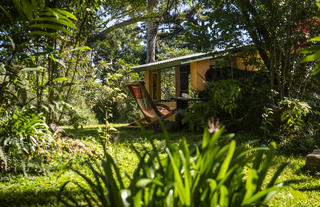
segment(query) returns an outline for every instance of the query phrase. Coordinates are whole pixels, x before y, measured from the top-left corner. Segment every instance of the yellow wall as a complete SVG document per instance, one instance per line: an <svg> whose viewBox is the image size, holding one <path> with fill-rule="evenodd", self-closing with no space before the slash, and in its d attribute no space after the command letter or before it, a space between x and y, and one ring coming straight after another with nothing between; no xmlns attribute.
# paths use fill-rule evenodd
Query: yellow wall
<svg viewBox="0 0 320 207"><path fill-rule="evenodd" d="M210 67L210 60L204 60L202 61L194 62L190 63L190 67L191 83L191 89L196 91L200 91L205 89L206 83L205 79L205 75L207 71Z"/></svg>
<svg viewBox="0 0 320 207"><path fill-rule="evenodd" d="M151 70L149 71L145 71L145 85L146 89L150 95L151 99L153 97L152 82L152 75L153 73L157 73L158 74L157 81L157 98L153 100L161 100L161 74L160 70Z"/></svg>
<svg viewBox="0 0 320 207"><path fill-rule="evenodd" d="M206 82L205 75L207 71L210 67L210 60L204 60L190 63L190 71L191 85L191 89L195 91L199 91L204 90L206 86ZM257 66L251 65L244 65L244 58L241 57L241 53L238 53L231 56L222 58L217 60L211 60L213 66L216 63L214 62L219 61L227 67L231 67L240 69L245 70L257 70ZM149 71L145 71L145 86L151 97L153 97L152 82L152 73L158 73L157 88L157 100L161 100L161 74L160 70L151 70ZM176 69L176 96L179 96L180 92L180 87L179 89L180 81L180 75L179 70L180 72L179 65ZM260 57L258 53L252 56Z"/></svg>
<svg viewBox="0 0 320 207"><path fill-rule="evenodd" d="M245 59L241 57L240 58L241 54L242 53L237 53L234 57L236 63L235 67L242 70L248 70L250 71L259 69L257 65L246 65L245 63ZM247 58L259 58L261 59L260 55L259 55L257 51L257 54L253 56L247 56Z"/></svg>
<svg viewBox="0 0 320 207"><path fill-rule="evenodd" d="M145 87L149 94L151 93L151 75L150 71L145 71L144 75L145 81Z"/></svg>

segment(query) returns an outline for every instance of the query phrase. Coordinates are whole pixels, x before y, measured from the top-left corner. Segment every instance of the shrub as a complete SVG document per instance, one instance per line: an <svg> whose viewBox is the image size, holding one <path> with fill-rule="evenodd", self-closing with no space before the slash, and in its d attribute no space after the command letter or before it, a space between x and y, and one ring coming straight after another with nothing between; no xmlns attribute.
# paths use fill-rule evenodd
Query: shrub
<svg viewBox="0 0 320 207"><path fill-rule="evenodd" d="M307 102L292 98L285 98L279 102L277 107L265 107L265 112L266 113L262 114L263 119L261 128L266 135L270 138L279 142L279 147L284 151L298 153L296 152L306 153L313 150L317 142L318 133L319 125L317 124L319 119L319 113L313 103L309 100ZM312 105L312 107L308 103L309 101Z"/></svg>
<svg viewBox="0 0 320 207"><path fill-rule="evenodd" d="M183 119L183 123L189 123L190 128L192 129L202 128L206 126L207 120L211 118L229 119L233 117L233 114L237 107L236 101L240 98L241 94L241 90L238 83L234 80L229 79L227 80L221 80L210 83L202 94L199 95L209 100L194 105L185 113L185 118Z"/></svg>
<svg viewBox="0 0 320 207"><path fill-rule="evenodd" d="M44 150L49 147L51 139L51 134L45 122L44 117L40 114L36 114L32 112L32 110L24 108L22 109L6 109L0 106L0 169L2 172L14 170L17 171L22 171L26 173L30 166L36 167L40 167L42 165L38 164L34 165L41 157L40 152Z"/></svg>
<svg viewBox="0 0 320 207"><path fill-rule="evenodd" d="M60 113L64 109L63 119L61 120L61 124L66 125L72 125L76 130L79 126L83 127L85 125L96 124L98 123L89 107L84 103L84 98L80 96L76 99L76 103L73 103L73 105L65 103L66 102L56 102L61 106Z"/></svg>
<svg viewBox="0 0 320 207"><path fill-rule="evenodd" d="M273 159L275 151L275 143L271 143L269 148L264 147L248 149L245 145L236 146L236 142L232 140L232 136L222 136L223 129L210 136L207 128L204 133L201 147L194 149L189 149L185 138L180 144L174 144L169 141L169 137L166 134L165 149L165 157L159 146L155 146L153 140L149 140L153 150L145 149L141 151L132 146L140 161L132 177L129 176L130 182L128 187L126 187L120 171L113 159L104 148L105 158L99 163L87 163L92 175L86 175L77 170L73 170L91 187L87 189L78 182L74 182L80 189L82 193L82 201L67 193L64 188L71 182L66 182L61 188L58 201L68 206L78 205L82 202L87 206L199 206L261 206L267 203L276 192L283 188L283 184L276 184L276 180L287 164L282 164L268 182L266 181L267 173L273 165Z"/></svg>
<svg viewBox="0 0 320 207"><path fill-rule="evenodd" d="M99 75L102 82L94 82L90 84L87 88L85 95L88 103L90 103L91 107L94 112L99 123L105 123L105 116L107 111L113 115L108 117L110 122L128 122L136 120L139 118L139 111L135 109L137 109L136 104L133 98L128 92L126 82L136 80L138 79L138 75L134 73L133 74L129 64L124 61L123 59L119 59L111 65L105 62L100 62L96 69Z"/></svg>
<svg viewBox="0 0 320 207"><path fill-rule="evenodd" d="M283 130L288 130L292 129L294 131L300 130L304 127L304 123L303 118L307 116L307 114L311 112L311 109L309 105L305 102L301 101L297 99L287 98L285 98L285 99L279 102L279 106L284 108L284 109L281 115L281 120L283 124Z"/></svg>
<svg viewBox="0 0 320 207"><path fill-rule="evenodd" d="M289 133L289 132L293 133L294 132L301 131L305 126L304 122L304 118L311 112L311 107L305 102L301 101L297 99L289 98L285 98L278 103L279 107L276 114L273 108L265 107L265 113L262 115L263 119L262 128L265 132L270 133L270 129L276 127L278 128L278 132L285 133L283 132ZM274 123L279 122L281 123Z"/></svg>

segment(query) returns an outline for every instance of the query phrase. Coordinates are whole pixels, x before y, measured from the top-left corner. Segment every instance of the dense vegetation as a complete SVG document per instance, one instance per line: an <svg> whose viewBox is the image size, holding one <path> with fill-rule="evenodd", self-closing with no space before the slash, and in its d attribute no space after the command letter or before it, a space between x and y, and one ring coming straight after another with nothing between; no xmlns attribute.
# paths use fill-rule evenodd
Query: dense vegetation
<svg viewBox="0 0 320 207"><path fill-rule="evenodd" d="M301 205L317 205L318 188L309 183L318 183L318 178L301 169L303 156L320 146L319 129L320 114L319 77L320 64L318 3L312 0L303 1L297 0L194 0L190 1L180 0L125 0L121 1L109 0L3 0L0 4L0 166L1 184L0 203L6 205L33 204L37 197L39 205L59 204L70 204L115 206L195 206L199 205L226 206L247 206L267 204L273 194L280 190L303 200L309 195L312 203L302 201ZM128 93L125 82L144 78L141 74L133 73L131 66L209 50L237 48L248 45L241 55L245 64L261 69L254 75L243 78L228 77L209 83L203 92L191 94L195 97L206 97L207 101L196 104L184 112L185 131L172 141L169 135L159 135L157 141L144 141L149 135L145 133L136 135L131 131L122 138L109 123L127 123L138 119L140 115L133 99ZM162 98L170 98L174 89L172 72L162 76ZM268 204L276 206L293 206L291 198L277 196ZM99 133L89 134L84 133L86 124L106 124ZM280 186L280 182L291 183L294 190ZM308 181L304 189L296 185L304 179ZM286 168L282 161L288 160L294 163ZM74 128L63 131L60 125L68 125ZM130 139L143 145L123 143ZM221 134L221 125L225 125L227 133ZM201 142L199 137L208 126L211 136L206 129ZM232 132L237 133L232 140L228 134ZM274 154L280 155L280 159L272 160ZM282 170L290 174L281 175ZM300 191L311 191L307 195Z"/></svg>

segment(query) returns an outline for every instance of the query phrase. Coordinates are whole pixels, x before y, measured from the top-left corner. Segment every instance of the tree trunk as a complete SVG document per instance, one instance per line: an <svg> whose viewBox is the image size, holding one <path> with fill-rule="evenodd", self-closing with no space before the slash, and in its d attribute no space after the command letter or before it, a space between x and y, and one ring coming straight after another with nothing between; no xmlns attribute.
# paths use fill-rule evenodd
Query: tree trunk
<svg viewBox="0 0 320 207"><path fill-rule="evenodd" d="M155 61L156 42L158 29L158 25L151 20L149 20L147 26L147 63L150 63ZM149 15L151 15L156 7L158 3L158 0L148 0L148 11Z"/></svg>

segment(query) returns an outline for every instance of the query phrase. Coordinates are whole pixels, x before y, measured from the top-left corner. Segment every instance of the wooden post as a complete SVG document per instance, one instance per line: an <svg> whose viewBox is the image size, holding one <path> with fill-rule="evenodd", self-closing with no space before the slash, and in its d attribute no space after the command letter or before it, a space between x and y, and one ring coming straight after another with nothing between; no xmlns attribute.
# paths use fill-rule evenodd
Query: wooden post
<svg viewBox="0 0 320 207"><path fill-rule="evenodd" d="M151 71L145 71L144 75L145 81L145 87L149 94L151 94L152 89L151 85L152 87L151 82Z"/></svg>
<svg viewBox="0 0 320 207"><path fill-rule="evenodd" d="M153 100L161 100L161 74L160 70L151 70L149 71L145 71L145 85L146 89L150 95Z"/></svg>
<svg viewBox="0 0 320 207"><path fill-rule="evenodd" d="M181 94L180 95L181 91L181 87L180 89L181 84L180 79L180 68L178 65L175 69L175 93L176 97L179 97Z"/></svg>

